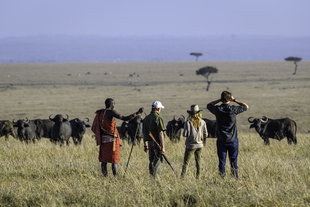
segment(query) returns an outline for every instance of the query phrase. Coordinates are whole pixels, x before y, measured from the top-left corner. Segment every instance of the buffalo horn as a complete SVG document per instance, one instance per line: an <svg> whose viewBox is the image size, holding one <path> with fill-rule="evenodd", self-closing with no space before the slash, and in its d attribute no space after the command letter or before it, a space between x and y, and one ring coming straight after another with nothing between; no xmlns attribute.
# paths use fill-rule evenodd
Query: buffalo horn
<svg viewBox="0 0 310 207"><path fill-rule="evenodd" d="M254 121L254 117L249 117L248 120L249 123L253 123Z"/></svg>
<svg viewBox="0 0 310 207"><path fill-rule="evenodd" d="M52 122L54 118L51 118L52 114L49 116L49 118Z"/></svg>
<svg viewBox="0 0 310 207"><path fill-rule="evenodd" d="M89 118L87 117L85 118L86 122L89 122Z"/></svg>
<svg viewBox="0 0 310 207"><path fill-rule="evenodd" d="M261 120L263 123L267 122L268 120L269 119L265 116L263 116Z"/></svg>

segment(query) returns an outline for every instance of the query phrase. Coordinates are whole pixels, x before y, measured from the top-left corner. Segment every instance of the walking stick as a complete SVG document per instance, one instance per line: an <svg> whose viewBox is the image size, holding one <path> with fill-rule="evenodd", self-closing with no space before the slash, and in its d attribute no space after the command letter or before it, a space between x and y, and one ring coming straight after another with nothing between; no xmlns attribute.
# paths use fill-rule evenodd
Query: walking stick
<svg viewBox="0 0 310 207"><path fill-rule="evenodd" d="M133 149L133 145L134 146L132 142L132 145L129 155L126 166L125 171L123 176L124 178L127 171L129 163ZM138 129L139 128L141 123L139 123L136 130L134 138L135 141L137 135Z"/></svg>
<svg viewBox="0 0 310 207"><path fill-rule="evenodd" d="M162 155L167 163L171 168L175 175L176 175L174 168L172 166L168 160L165 154L162 154ZM162 150L161 146L158 144L151 132L150 131L149 135L153 140L159 148L161 150Z"/></svg>
<svg viewBox="0 0 310 207"><path fill-rule="evenodd" d="M129 155L126 166L125 171L123 176L124 178L127 171L129 163L133 149L133 145L134 147L133 143L129 154Z"/></svg>

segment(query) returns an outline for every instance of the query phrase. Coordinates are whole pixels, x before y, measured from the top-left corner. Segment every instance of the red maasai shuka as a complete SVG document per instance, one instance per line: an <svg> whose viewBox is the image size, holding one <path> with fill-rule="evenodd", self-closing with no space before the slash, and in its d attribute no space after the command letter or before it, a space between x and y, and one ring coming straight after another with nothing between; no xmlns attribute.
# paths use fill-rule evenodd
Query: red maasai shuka
<svg viewBox="0 0 310 207"><path fill-rule="evenodd" d="M118 163L119 161L119 151L121 144L121 142L118 131L116 127L116 120L110 121L104 116L104 110L105 109L96 111L96 115L94 119L93 124L91 130L95 133L97 145L100 145L99 152L99 162ZM99 131L104 131L104 133L110 135L114 136L115 151L113 151L113 142L110 142L102 143L101 138L101 132Z"/></svg>
<svg viewBox="0 0 310 207"><path fill-rule="evenodd" d="M100 162L115 163L119 163L119 153L120 145L119 138L116 138L115 147L115 151L113 151L113 142L102 143L100 146L99 153L99 160Z"/></svg>

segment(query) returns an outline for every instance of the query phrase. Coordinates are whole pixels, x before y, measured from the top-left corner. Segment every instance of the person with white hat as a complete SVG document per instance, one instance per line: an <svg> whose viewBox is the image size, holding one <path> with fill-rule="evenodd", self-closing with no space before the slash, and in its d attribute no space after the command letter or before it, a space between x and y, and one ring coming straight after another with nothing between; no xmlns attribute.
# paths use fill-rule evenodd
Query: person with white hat
<svg viewBox="0 0 310 207"><path fill-rule="evenodd" d="M183 136L186 137L185 146L186 146L183 164L182 168L181 177L183 178L186 172L187 167L189 160L193 153L195 155L196 169L196 179L199 179L200 173L200 168L201 150L203 146L203 142L207 137L208 136L206 124L204 120L202 118L201 110L200 110L198 105L194 104L196 105L191 105L191 109L187 111L189 115L187 120L184 125L184 127Z"/></svg>
<svg viewBox="0 0 310 207"><path fill-rule="evenodd" d="M149 172L152 177L155 178L159 175L160 170L163 159L161 155L165 153L164 132L166 130L166 126L161 116L160 115L161 110L165 108L164 107L160 101L154 101L152 104L152 108L151 113L144 118L143 123L144 145L144 150L146 153L149 152ZM157 145L159 143L160 147Z"/></svg>

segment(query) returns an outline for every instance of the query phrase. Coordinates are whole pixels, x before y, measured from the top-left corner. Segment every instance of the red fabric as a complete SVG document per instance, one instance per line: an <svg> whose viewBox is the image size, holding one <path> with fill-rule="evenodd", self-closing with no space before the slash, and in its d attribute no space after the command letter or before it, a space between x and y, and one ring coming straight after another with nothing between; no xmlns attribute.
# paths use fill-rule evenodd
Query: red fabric
<svg viewBox="0 0 310 207"><path fill-rule="evenodd" d="M93 121L93 123L91 129L94 132L96 140L96 144L97 146L101 144L101 139L100 128L100 124L99 117L102 113L102 117L103 115L104 109L100 109L102 110L97 110L96 113L96 115Z"/></svg>
<svg viewBox="0 0 310 207"><path fill-rule="evenodd" d="M104 115L104 113L105 109L101 109L96 111L96 115L93 122L91 130L95 133L96 141L96 145L100 145L99 152L99 161L101 162L118 163L119 161L119 151L121 144L121 142L118 131L116 127L116 123L115 120L111 121L108 120ZM104 131L105 134L114 135L115 151L113 151L113 142L103 143L101 141L101 131Z"/></svg>
<svg viewBox="0 0 310 207"><path fill-rule="evenodd" d="M105 115L104 117L104 113L100 113L99 118L100 127L102 131L106 134L116 137L119 137L118 131L116 127L116 121L114 120L110 121Z"/></svg>
<svg viewBox="0 0 310 207"><path fill-rule="evenodd" d="M115 163L119 163L120 156L119 155L120 144L120 140L118 137L115 141L115 150L113 153L113 142L103 143L100 145L99 152L99 160L100 162Z"/></svg>

